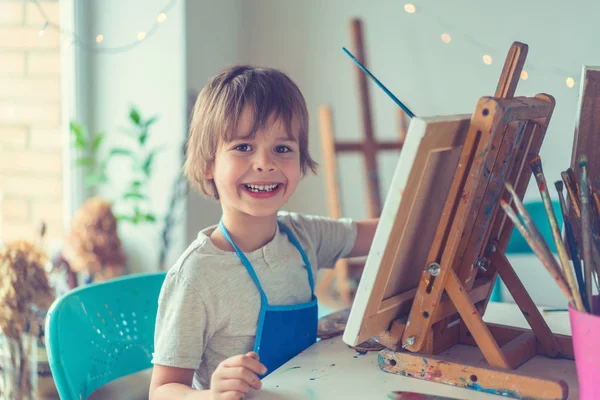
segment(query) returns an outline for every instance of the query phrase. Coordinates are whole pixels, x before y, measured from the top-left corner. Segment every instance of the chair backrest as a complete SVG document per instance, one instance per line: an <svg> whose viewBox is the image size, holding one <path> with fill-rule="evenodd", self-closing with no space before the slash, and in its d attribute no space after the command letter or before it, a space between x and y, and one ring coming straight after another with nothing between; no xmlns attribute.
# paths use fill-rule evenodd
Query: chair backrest
<svg viewBox="0 0 600 400"><path fill-rule="evenodd" d="M151 360L154 349L154 330L160 290L166 274L164 271L158 273L130 275L105 282L86 286L73 290L55 301L47 314L45 335L49 365L61 400L85 399L97 388L116 379L151 367Z"/></svg>
<svg viewBox="0 0 600 400"><path fill-rule="evenodd" d="M539 231L541 235L548 244L550 249L553 253L557 252L552 233L545 208L542 201L533 201L524 204L532 219ZM505 253L533 253L533 252L525 240L515 227L514 228ZM562 229L563 219L559 201L553 201L552 204L555 215L560 229Z"/></svg>

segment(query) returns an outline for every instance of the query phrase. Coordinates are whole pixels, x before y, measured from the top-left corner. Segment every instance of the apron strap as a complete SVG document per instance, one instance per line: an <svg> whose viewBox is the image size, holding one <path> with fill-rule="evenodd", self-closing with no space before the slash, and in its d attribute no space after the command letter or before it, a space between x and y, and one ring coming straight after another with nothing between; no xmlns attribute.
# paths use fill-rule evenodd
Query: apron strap
<svg viewBox="0 0 600 400"><path fill-rule="evenodd" d="M297 249L300 253L305 264L306 270L307 270L308 278L311 290L312 297L314 297L314 282L311 265L309 260L307 256L302 247L295 237L283 223L278 220L278 224L280 228L288 237L290 241Z"/></svg>
<svg viewBox="0 0 600 400"><path fill-rule="evenodd" d="M259 290L261 295L261 300L268 304L268 299L250 262L244 254L233 241L224 225L222 220L219 221L219 228L224 236L233 247L239 258ZM311 296L314 297L314 279L310 262L302 247L295 237L284 224L278 220L278 226L288 237L290 241L296 248L299 252L305 264L306 269L311 290Z"/></svg>
<svg viewBox="0 0 600 400"><path fill-rule="evenodd" d="M253 268L251 264L247 258L244 254L238 247L231 238L227 230L224 225L222 219L219 223L219 227L221 231L224 236L233 247L238 256L257 287L260 293L263 304L268 305L268 299Z"/></svg>

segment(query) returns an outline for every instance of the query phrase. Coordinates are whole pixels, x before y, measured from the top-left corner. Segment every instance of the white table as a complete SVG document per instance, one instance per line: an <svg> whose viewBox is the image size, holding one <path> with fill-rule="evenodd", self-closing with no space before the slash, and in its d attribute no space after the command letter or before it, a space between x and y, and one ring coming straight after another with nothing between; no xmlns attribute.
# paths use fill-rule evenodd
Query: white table
<svg viewBox="0 0 600 400"><path fill-rule="evenodd" d="M284 400L319 399L386 399L389 392L397 390L410 391L434 394L461 399L482 399L497 400L501 397L472 390L387 373L380 370L377 361L378 352L370 352L365 355L360 355L343 342L341 336L334 338L320 341L284 365L264 379L262 391L252 392L247 398L258 399L280 399ZM543 357L536 357L520 368L537 371L542 366L549 367L553 374L565 380L569 386L569 399L578 399L576 372L573 361L565 360L553 360ZM484 321L520 327L529 327L515 304L505 303L490 303L484 317ZM552 331L556 333L571 335L568 312L555 312L544 315Z"/></svg>

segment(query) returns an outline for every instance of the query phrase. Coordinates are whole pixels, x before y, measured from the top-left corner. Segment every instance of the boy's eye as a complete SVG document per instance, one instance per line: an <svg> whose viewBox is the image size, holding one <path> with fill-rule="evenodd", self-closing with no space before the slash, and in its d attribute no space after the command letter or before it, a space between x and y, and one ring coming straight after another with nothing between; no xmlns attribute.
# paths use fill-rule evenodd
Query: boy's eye
<svg viewBox="0 0 600 400"><path fill-rule="evenodd" d="M251 151L251 146L248 144L240 144L235 147L235 150L243 152L246 152Z"/></svg>
<svg viewBox="0 0 600 400"><path fill-rule="evenodd" d="M275 147L275 151L278 153L285 153L293 151L287 146L283 145L282 145L280 145Z"/></svg>

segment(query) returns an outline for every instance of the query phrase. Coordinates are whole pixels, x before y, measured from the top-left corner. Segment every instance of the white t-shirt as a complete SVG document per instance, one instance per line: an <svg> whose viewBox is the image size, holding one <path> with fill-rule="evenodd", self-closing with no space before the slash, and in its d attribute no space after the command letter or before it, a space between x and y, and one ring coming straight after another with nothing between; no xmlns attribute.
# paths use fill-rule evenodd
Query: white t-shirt
<svg viewBox="0 0 600 400"><path fill-rule="evenodd" d="M162 365L183 368L195 369L193 388L208 390L212 373L223 360L232 356L246 353L253 350L260 306L260 293L236 253L218 249L208 237L218 226L213 226L203 230L168 272L160 293L155 334L155 348L152 363ZM301 254L278 227L274 239L261 248L246 254L256 273L271 305L289 305L311 301L311 292L307 274ZM338 259L346 256L354 246L357 233L356 223L349 219L336 220L324 217L302 215L294 213L280 212L279 219L297 239L310 261L315 282L318 268L333 267Z"/></svg>

